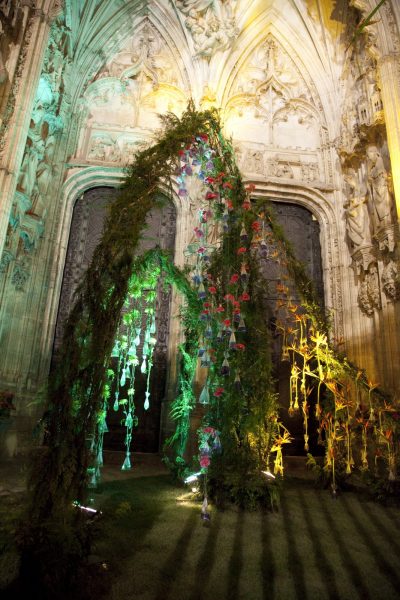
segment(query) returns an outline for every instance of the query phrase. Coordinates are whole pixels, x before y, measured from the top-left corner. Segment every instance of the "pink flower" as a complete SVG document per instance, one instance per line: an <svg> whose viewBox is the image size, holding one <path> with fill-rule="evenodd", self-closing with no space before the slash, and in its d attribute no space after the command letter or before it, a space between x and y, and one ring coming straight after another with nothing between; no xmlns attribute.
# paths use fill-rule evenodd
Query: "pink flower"
<svg viewBox="0 0 400 600"><path fill-rule="evenodd" d="M225 311L225 310L221 304L215 309L217 311L215 312L221 313Z"/></svg>
<svg viewBox="0 0 400 600"><path fill-rule="evenodd" d="M247 249L244 247L239 247L237 251L237 253L238 255L243 254L247 252Z"/></svg>
<svg viewBox="0 0 400 600"><path fill-rule="evenodd" d="M247 292L243 292L243 293L240 297L239 299L244 302L250 300L250 297L248 293Z"/></svg>
<svg viewBox="0 0 400 600"><path fill-rule="evenodd" d="M212 286L209 286L208 289L209 293L212 294L216 294L217 290L216 287Z"/></svg>
<svg viewBox="0 0 400 600"><path fill-rule="evenodd" d="M240 277L236 274L234 274L231 276L230 283L233 284L237 283L237 282L239 278Z"/></svg>
<svg viewBox="0 0 400 600"><path fill-rule="evenodd" d="M223 394L224 390L224 388L222 387L217 387L215 391L214 390L214 395L215 397L219 397Z"/></svg>
<svg viewBox="0 0 400 600"><path fill-rule="evenodd" d="M207 468L210 464L210 458L207 456L201 456L200 461L200 466L203 468Z"/></svg>

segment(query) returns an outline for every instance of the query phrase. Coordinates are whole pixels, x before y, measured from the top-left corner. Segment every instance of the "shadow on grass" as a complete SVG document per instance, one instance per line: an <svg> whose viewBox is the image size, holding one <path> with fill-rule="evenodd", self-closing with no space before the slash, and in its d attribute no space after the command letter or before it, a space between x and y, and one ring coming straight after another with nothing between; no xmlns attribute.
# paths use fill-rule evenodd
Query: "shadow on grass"
<svg viewBox="0 0 400 600"><path fill-rule="evenodd" d="M321 581L324 583L326 591L326 597L332 600L337 600L340 596L335 577L335 571L328 558L320 541L320 534L314 522L310 509L303 491L301 488L298 492L299 504L302 510L303 518L311 537L314 558L316 566L320 574Z"/></svg>
<svg viewBox="0 0 400 600"><path fill-rule="evenodd" d="M366 516L367 520L378 530L383 533L386 539L386 542L390 544L394 551L397 556L400 556L400 544L394 537L394 533L393 529L389 527L384 523L382 519L382 513L380 517L372 511L371 507L365 502L360 502L359 508L363 511ZM398 524L394 523L398 531L399 531ZM383 509L379 507L379 511L380 513ZM388 516L386 511L385 513L387 517Z"/></svg>
<svg viewBox="0 0 400 600"><path fill-rule="evenodd" d="M221 525L221 512L214 511L215 516L208 531L207 538L201 555L196 566L194 579L193 590L190 600L201 600L203 596L203 591L207 585L215 558L215 554L218 536Z"/></svg>
<svg viewBox="0 0 400 600"><path fill-rule="evenodd" d="M303 562L302 558L298 551L296 543L296 527L291 518L289 507L286 495L284 493L281 498L281 508L284 531L287 539L288 553L288 563L290 566L291 574L295 583L295 592L298 599L303 600L307 598L307 592L305 582L305 578Z"/></svg>
<svg viewBox="0 0 400 600"><path fill-rule="evenodd" d="M351 501L346 497L342 495L341 502L342 507L346 509L348 514L351 519L353 525L360 537L370 550L371 555L382 574L391 584L396 591L400 585L400 577L392 565L386 560L382 554L382 550L371 535L371 531L368 531L359 516L359 510L360 504L359 500L353 497ZM355 508L355 502L359 505Z"/></svg>
<svg viewBox="0 0 400 600"><path fill-rule="evenodd" d="M197 511L191 511L188 516L184 527L179 537L176 542L174 549L160 570L160 575L162 582L159 586L155 596L155 600L167 600L170 595L173 584L175 580L182 572L182 566L199 516Z"/></svg>
<svg viewBox="0 0 400 600"><path fill-rule="evenodd" d="M261 516L262 520L261 535L262 553L261 551L260 568L262 577L263 589L263 600L269 600L274 597L275 581L275 569L272 545L273 533L267 513L263 513Z"/></svg>
<svg viewBox="0 0 400 600"><path fill-rule="evenodd" d="M353 558L352 554L347 550L348 539L343 534L332 515L327 503L331 503L331 507L336 506L336 502L327 496L324 500L318 492L316 496L318 500L326 523L330 530L331 534L330 538L337 547L343 569L343 570L347 572L348 577L358 592L358 597L364 600L369 600L371 596L365 584L364 578L361 572Z"/></svg>
<svg viewBox="0 0 400 600"><path fill-rule="evenodd" d="M238 512L235 526L235 530L233 544L233 550L229 561L227 578L228 576L227 594L226 596L227 600L236 600L239 596L239 585L243 562L242 548L243 546L243 537L244 515L242 512Z"/></svg>

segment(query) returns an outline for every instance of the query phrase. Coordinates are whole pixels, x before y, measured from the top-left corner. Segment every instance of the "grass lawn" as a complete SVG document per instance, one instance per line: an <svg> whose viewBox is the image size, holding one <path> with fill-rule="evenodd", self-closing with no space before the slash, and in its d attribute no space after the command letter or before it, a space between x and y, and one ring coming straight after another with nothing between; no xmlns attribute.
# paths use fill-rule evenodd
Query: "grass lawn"
<svg viewBox="0 0 400 600"><path fill-rule="evenodd" d="M365 599L378 600L399 598L400 580L400 509L388 508L362 499L352 493L346 493L333 500L328 492L315 489L312 482L297 480L288 481L283 492L280 511L273 513L244 513L236 510L212 511L211 523L205 525L200 518L200 503L191 500L185 489L173 485L167 475L106 483L96 499L104 511L103 532L95 550L109 564L111 587L108 597L113 600L198 600L325 599Z"/></svg>
<svg viewBox="0 0 400 600"><path fill-rule="evenodd" d="M107 600L185 600L340 599L392 600L400 597L400 509L378 505L350 493L343 494L334 500L327 491L315 489L312 482L304 480L287 480L283 491L280 510L274 513L245 513L232 509L221 512L212 509L211 522L205 524L200 518L200 502L196 502L185 488L173 484L167 474L153 477L126 478L102 484L100 490L94 494L95 505L101 507L103 515L100 525L100 534L95 545L93 561L99 565L104 561L106 568L96 566L99 577L104 579ZM11 544L10 532L4 526L1 530L3 555L0 562L3 582L7 578L4 569L13 568L13 554L3 550ZM11 518L12 510L0 499L0 516ZM99 582L98 591L95 584L91 598L101 600L100 589L105 587Z"/></svg>

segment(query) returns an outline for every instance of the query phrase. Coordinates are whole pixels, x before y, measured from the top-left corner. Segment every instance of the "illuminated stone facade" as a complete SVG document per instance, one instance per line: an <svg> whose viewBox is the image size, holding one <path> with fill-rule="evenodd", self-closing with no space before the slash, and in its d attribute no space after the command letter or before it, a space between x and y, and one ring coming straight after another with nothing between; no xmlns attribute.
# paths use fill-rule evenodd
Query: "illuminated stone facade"
<svg viewBox="0 0 400 600"><path fill-rule="evenodd" d="M220 107L226 134L232 136L239 164L246 180L255 184L257 196L299 204L309 209L320 224L326 307L332 312L333 334L338 345L377 382L389 390L400 392L399 331L400 268L398 264L397 227L400 204L400 69L399 4L388 0L379 11L379 19L355 36L356 26L376 5L372 0L162 0L111 2L107 0L0 0L0 345L1 351L0 388L15 393L19 426L37 410L31 401L41 397L49 369L65 259L74 202L87 190L99 186L119 186L125 166L143 146L156 139L160 113L171 111L180 114L191 97L199 108ZM198 190L192 190L190 203L173 197L177 209L176 262L182 264L184 248L190 240ZM179 332L175 326L170 337L171 366Z"/></svg>

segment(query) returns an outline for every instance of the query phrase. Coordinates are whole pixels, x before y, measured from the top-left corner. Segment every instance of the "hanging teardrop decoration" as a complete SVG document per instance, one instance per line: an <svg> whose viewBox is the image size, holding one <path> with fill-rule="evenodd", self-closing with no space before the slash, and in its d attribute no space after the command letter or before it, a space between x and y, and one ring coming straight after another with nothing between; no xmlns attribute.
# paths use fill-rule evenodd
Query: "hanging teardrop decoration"
<svg viewBox="0 0 400 600"><path fill-rule="evenodd" d="M111 357L114 358L118 358L120 353L120 344L119 340L115 340L114 346L112 350Z"/></svg>
<svg viewBox="0 0 400 600"><path fill-rule="evenodd" d="M199 403L204 405L209 404L210 400L209 392L208 381L207 381L202 390L199 399Z"/></svg>
<svg viewBox="0 0 400 600"><path fill-rule="evenodd" d="M133 343L134 343L135 346L139 346L140 344L140 338L141 328L139 327L140 328L136 328L136 336Z"/></svg>
<svg viewBox="0 0 400 600"><path fill-rule="evenodd" d="M201 282L198 289L198 296L201 300L202 299L206 298L206 293L205 288L203 283Z"/></svg>
<svg viewBox="0 0 400 600"><path fill-rule="evenodd" d="M243 223L241 229L240 234L240 238L241 242L246 242L248 239L248 234L246 229Z"/></svg>
<svg viewBox="0 0 400 600"><path fill-rule="evenodd" d="M125 458L124 462L121 468L121 470L129 470L131 469L130 452L127 452Z"/></svg>
<svg viewBox="0 0 400 600"><path fill-rule="evenodd" d="M242 387L241 382L240 376L238 370L235 375L234 384L236 389L239 391L241 388Z"/></svg>
<svg viewBox="0 0 400 600"><path fill-rule="evenodd" d="M232 350L236 349L236 337L234 332L232 330L232 332L229 339L229 348Z"/></svg>
<svg viewBox="0 0 400 600"><path fill-rule="evenodd" d="M222 364L220 373L221 373L222 376L228 376L230 372L230 366L228 361L227 358L225 358Z"/></svg>
<svg viewBox="0 0 400 600"><path fill-rule="evenodd" d="M150 332L153 337L156 332L156 320L154 315L153 315L150 328Z"/></svg>
<svg viewBox="0 0 400 600"><path fill-rule="evenodd" d="M240 320L237 328L237 332L241 333L245 333L247 329L246 328L245 322L243 317L241 315Z"/></svg>
<svg viewBox="0 0 400 600"><path fill-rule="evenodd" d="M145 391L145 395L144 410L148 410L150 406L149 397L150 399L150 392L147 390Z"/></svg>
<svg viewBox="0 0 400 600"><path fill-rule="evenodd" d="M141 368L141 372L142 374L146 373L147 366L146 361L146 356L144 356L142 361Z"/></svg>
<svg viewBox="0 0 400 600"><path fill-rule="evenodd" d="M246 262L241 264L240 272L240 276L242 283L247 283L248 279L248 275Z"/></svg>
<svg viewBox="0 0 400 600"><path fill-rule="evenodd" d="M120 386L121 388L125 386L126 382L126 372L124 368L123 368L120 380Z"/></svg>
<svg viewBox="0 0 400 600"><path fill-rule="evenodd" d="M113 409L116 413L119 409L119 392L115 392L115 400L114 402Z"/></svg>

